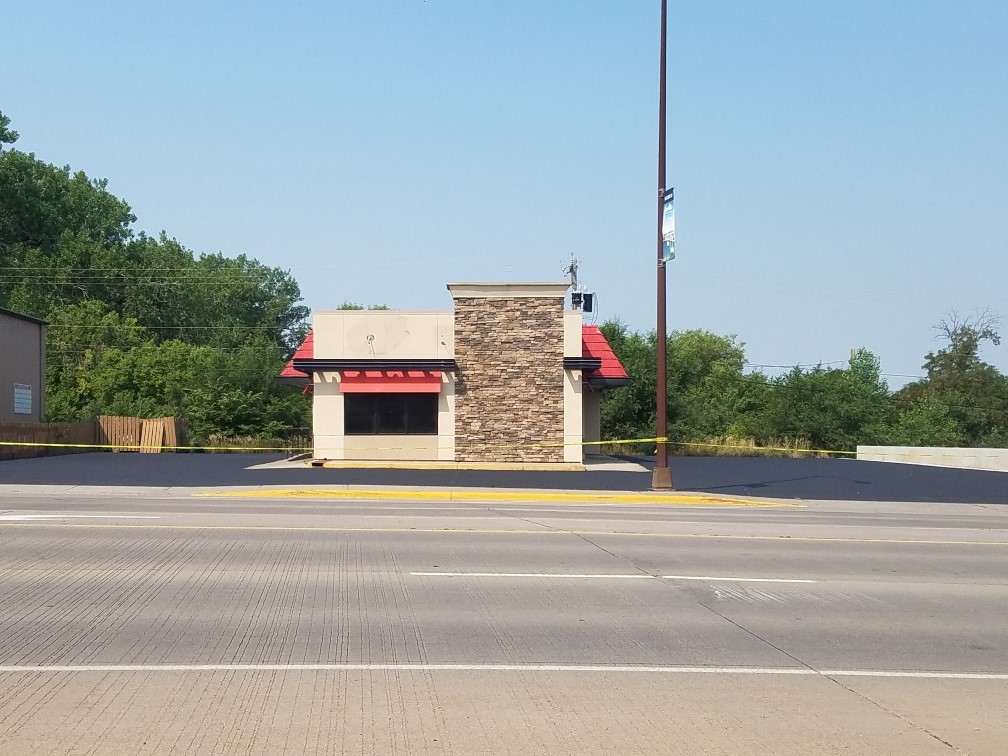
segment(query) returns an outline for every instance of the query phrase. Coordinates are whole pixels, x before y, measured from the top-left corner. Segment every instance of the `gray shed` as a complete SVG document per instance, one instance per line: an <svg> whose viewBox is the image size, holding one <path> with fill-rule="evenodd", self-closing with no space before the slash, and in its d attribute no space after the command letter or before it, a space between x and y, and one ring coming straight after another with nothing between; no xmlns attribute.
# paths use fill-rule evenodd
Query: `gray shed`
<svg viewBox="0 0 1008 756"><path fill-rule="evenodd" d="M45 329L47 322L38 318L0 308L0 421L43 421L45 417Z"/></svg>

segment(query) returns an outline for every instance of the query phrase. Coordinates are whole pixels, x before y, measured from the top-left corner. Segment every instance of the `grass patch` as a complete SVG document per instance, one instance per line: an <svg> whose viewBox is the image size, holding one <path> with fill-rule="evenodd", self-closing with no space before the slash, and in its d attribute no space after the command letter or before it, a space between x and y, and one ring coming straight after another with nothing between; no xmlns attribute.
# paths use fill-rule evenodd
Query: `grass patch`
<svg viewBox="0 0 1008 756"><path fill-rule="evenodd" d="M312 448L312 440L310 436L292 436L288 438L284 438L265 436L227 436L213 433L202 445L202 449L209 453L237 453L254 452L266 450L295 454Z"/></svg>
<svg viewBox="0 0 1008 756"><path fill-rule="evenodd" d="M670 454L677 456L771 457L782 458L828 458L830 454L812 450L809 440L804 438L786 439L770 439L760 444L754 439L729 436L719 436L688 442L670 441L668 445ZM598 448L600 454L614 456L633 454L653 455L656 450L654 444L615 444L603 442L599 447L589 447L589 451Z"/></svg>

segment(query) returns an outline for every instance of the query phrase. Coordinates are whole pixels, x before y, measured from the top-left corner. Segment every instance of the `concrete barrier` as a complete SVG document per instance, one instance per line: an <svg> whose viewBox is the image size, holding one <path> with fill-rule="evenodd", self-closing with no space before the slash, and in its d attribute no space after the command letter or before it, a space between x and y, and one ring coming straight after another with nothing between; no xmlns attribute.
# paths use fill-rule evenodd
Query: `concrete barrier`
<svg viewBox="0 0 1008 756"><path fill-rule="evenodd" d="M895 462L966 469L972 469L1008 472L1008 449L988 448L915 447L881 446L859 446L857 448L857 459L868 461Z"/></svg>

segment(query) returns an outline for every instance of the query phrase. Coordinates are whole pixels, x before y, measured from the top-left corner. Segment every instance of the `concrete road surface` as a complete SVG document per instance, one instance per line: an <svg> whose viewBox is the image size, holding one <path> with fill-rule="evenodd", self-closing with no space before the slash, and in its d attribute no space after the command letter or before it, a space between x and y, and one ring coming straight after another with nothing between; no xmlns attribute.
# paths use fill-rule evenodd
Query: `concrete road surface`
<svg viewBox="0 0 1008 756"><path fill-rule="evenodd" d="M272 754L445 753L1004 754L1008 749L1008 512L1002 506L838 503L782 508L743 508L513 503L480 504L208 498L110 490L85 494L0 494L0 754Z"/></svg>

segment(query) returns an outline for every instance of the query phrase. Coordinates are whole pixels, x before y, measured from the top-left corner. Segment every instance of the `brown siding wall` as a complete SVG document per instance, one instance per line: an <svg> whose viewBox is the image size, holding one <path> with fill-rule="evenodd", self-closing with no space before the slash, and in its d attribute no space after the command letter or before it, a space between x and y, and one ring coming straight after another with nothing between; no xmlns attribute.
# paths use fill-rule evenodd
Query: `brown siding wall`
<svg viewBox="0 0 1008 756"><path fill-rule="evenodd" d="M524 446L500 448L513 445L564 442L564 377L563 364L564 330L563 297L463 298L454 301L455 358L460 368L455 401L456 460L464 461L564 462L563 447Z"/></svg>
<svg viewBox="0 0 1008 756"><path fill-rule="evenodd" d="M0 311L0 421L39 421L44 419L44 326L17 318ZM15 383L32 385L32 415L14 414L14 394L13 387Z"/></svg>

